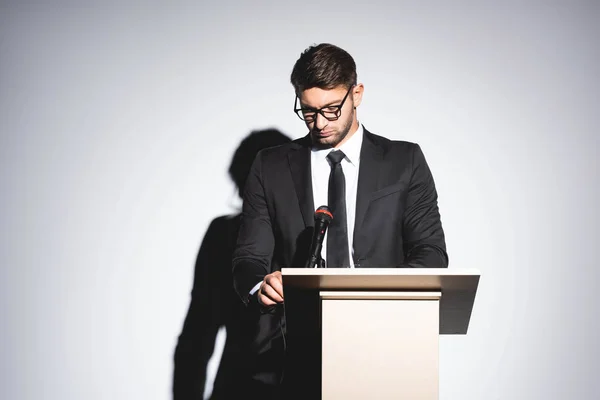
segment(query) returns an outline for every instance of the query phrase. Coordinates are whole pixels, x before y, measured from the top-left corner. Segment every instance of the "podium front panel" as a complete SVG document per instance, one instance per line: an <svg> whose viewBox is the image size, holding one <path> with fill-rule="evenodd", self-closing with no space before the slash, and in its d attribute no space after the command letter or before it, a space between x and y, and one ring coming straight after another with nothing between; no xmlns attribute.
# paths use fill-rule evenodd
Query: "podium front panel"
<svg viewBox="0 0 600 400"><path fill-rule="evenodd" d="M357 299L355 293L333 292L322 292L322 400L343 399L414 399L431 400L438 399L439 385L439 293L417 293L415 297L398 297L399 293L389 293L389 299L381 292L373 292L373 297L369 298L369 292L364 292Z"/></svg>

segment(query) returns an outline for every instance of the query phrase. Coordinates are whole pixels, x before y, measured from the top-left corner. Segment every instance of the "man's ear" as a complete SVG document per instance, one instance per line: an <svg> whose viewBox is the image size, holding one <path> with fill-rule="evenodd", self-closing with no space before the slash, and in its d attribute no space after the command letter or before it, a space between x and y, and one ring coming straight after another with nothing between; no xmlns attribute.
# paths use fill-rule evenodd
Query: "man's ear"
<svg viewBox="0 0 600 400"><path fill-rule="evenodd" d="M356 108L361 104L364 91L364 86L362 83L358 83L352 90L352 94L353 98L354 108Z"/></svg>

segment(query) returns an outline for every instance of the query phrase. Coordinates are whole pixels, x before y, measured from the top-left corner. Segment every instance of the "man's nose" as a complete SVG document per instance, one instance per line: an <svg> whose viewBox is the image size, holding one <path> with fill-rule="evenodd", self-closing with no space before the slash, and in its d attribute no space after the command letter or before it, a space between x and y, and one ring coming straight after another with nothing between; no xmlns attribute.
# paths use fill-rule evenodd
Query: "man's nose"
<svg viewBox="0 0 600 400"><path fill-rule="evenodd" d="M316 113L314 123L314 129L317 130L321 130L327 126L328 122L328 120L320 113Z"/></svg>

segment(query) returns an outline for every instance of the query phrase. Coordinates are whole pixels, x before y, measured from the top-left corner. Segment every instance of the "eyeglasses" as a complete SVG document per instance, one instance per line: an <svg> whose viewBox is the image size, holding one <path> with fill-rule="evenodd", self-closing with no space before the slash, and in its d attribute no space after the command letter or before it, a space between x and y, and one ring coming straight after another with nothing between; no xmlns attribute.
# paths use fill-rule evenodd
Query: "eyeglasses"
<svg viewBox="0 0 600 400"><path fill-rule="evenodd" d="M348 90L346 94L339 105L331 105L324 107L320 109L308 108L298 108L298 96L295 97L294 111L299 118L305 122L310 123L314 122L317 117L317 114L321 114L325 118L330 121L334 121L338 119L341 115L341 111L344 104L354 85L352 85Z"/></svg>

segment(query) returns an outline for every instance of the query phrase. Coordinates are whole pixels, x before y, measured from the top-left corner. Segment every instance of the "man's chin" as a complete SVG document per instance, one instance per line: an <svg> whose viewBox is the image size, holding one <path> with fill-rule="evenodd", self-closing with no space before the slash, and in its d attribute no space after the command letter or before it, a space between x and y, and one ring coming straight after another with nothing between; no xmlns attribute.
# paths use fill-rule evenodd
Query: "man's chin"
<svg viewBox="0 0 600 400"><path fill-rule="evenodd" d="M323 137L318 135L312 134L311 135L312 142L314 146L319 147L327 148L334 147L338 142L337 138L336 137L332 135L332 136Z"/></svg>

